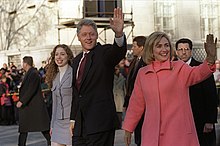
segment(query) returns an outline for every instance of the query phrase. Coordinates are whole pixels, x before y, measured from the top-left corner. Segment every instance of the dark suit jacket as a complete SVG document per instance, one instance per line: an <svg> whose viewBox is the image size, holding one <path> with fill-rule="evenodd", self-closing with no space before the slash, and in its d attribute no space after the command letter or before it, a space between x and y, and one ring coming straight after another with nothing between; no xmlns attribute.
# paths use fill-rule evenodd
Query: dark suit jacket
<svg viewBox="0 0 220 146"><path fill-rule="evenodd" d="M212 74L212 76L202 82L195 85L191 86L189 90L190 96L191 105L195 123L196 128L200 143L200 145L202 145L202 141L200 140L205 139L201 136L203 136L203 130L205 123L216 123L217 121L217 110L218 100L215 82L214 80L214 76ZM193 57L190 64L190 66L197 66L201 64L201 62L196 61ZM215 130L214 128L214 130L213 133Z"/></svg>
<svg viewBox="0 0 220 146"><path fill-rule="evenodd" d="M124 103L123 107L126 107L127 108L129 103L130 97L133 90L135 81L138 71L141 67L146 66L145 62L144 64L142 57L140 60L138 64L138 68L137 66L136 70L134 70L135 62L137 60L136 56L131 62L131 65L129 66L129 70L126 82L126 94Z"/></svg>
<svg viewBox="0 0 220 146"><path fill-rule="evenodd" d="M116 42L112 45L108 44L106 45L102 45L98 43L89 53L87 57L87 61L85 66L85 70L82 79L79 91L77 90L75 84L74 86L71 115L71 119L75 120L74 132L74 136L80 136L83 134L91 134L109 130L116 128L115 121L116 123L117 117L116 112L113 95L113 87L114 69L117 64L124 58L127 50L126 38L124 38L125 41L122 47L117 46ZM81 53L73 59L73 85L76 81L76 76L77 70L80 60L82 57L82 53Z"/></svg>
<svg viewBox="0 0 220 146"><path fill-rule="evenodd" d="M49 122L50 124L49 116L47 110L46 105L43 98L41 87L41 82L40 77L36 69L32 67L26 73L23 80L22 84L20 88L19 97L19 102L20 100L23 104L21 108L19 108L19 132L25 132L44 131L49 130L50 127Z"/></svg>

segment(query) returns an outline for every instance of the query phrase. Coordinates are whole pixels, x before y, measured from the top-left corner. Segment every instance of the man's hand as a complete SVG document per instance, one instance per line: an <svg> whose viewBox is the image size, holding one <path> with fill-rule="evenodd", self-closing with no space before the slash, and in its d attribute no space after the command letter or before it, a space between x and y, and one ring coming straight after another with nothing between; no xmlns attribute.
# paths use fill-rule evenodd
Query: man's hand
<svg viewBox="0 0 220 146"><path fill-rule="evenodd" d="M24 104L22 102L18 101L16 105L17 108L19 108Z"/></svg>
<svg viewBox="0 0 220 146"><path fill-rule="evenodd" d="M215 128L214 127L213 123L206 123L204 126L203 132L206 133L213 132L211 131Z"/></svg>
<svg viewBox="0 0 220 146"><path fill-rule="evenodd" d="M126 130L125 129L125 134L124 138L126 146L129 146L131 143L131 139L132 133Z"/></svg>
<svg viewBox="0 0 220 146"><path fill-rule="evenodd" d="M216 48L217 44L217 39L216 37L214 42L214 38L213 34L210 34L206 36L206 42L204 43L204 47L207 54L207 55L206 59L208 63L212 64L216 64L215 63L217 56L217 46Z"/></svg>
<svg viewBox="0 0 220 146"><path fill-rule="evenodd" d="M72 136L73 136L73 132L75 123L75 121L73 122L72 120L70 123L70 128L69 128L71 135Z"/></svg>
<svg viewBox="0 0 220 146"><path fill-rule="evenodd" d="M123 36L124 20L122 10L121 8L115 8L114 10L114 14L113 18L110 19L110 26L115 33L115 36L118 38Z"/></svg>

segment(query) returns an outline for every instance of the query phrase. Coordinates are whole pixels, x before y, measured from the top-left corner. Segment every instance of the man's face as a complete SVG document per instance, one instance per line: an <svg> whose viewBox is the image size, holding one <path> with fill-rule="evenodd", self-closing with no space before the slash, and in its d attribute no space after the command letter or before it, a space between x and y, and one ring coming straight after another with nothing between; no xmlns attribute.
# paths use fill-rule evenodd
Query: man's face
<svg viewBox="0 0 220 146"><path fill-rule="evenodd" d="M27 63L23 62L22 63L22 67L26 72L27 69L27 65L28 67Z"/></svg>
<svg viewBox="0 0 220 146"><path fill-rule="evenodd" d="M95 45L96 46L97 41L98 37L98 35L96 31L94 30L92 26L83 25L81 29L77 36L78 36L78 40L80 41L84 51L88 51L92 49Z"/></svg>
<svg viewBox="0 0 220 146"><path fill-rule="evenodd" d="M189 60L192 55L192 50L190 48L188 43L179 43L177 49L176 50L176 54L179 59L185 62L187 62Z"/></svg>
<svg viewBox="0 0 220 146"><path fill-rule="evenodd" d="M134 41L132 47L134 57L135 56L141 56L143 50L143 46L138 47L140 46L138 46L136 41Z"/></svg>

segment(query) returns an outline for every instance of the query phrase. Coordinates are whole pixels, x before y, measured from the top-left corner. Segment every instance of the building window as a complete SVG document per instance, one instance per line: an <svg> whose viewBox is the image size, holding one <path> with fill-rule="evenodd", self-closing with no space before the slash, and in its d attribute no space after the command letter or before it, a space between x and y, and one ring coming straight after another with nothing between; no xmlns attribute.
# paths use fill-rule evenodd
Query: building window
<svg viewBox="0 0 220 146"><path fill-rule="evenodd" d="M210 33L217 37L220 37L220 22L219 17L220 19L218 0L200 0L200 10L201 30L201 39L204 40L205 40L207 34L211 34Z"/></svg>
<svg viewBox="0 0 220 146"><path fill-rule="evenodd" d="M114 8L121 7L122 9L122 0L84 0L84 17L113 17L114 12Z"/></svg>
<svg viewBox="0 0 220 146"><path fill-rule="evenodd" d="M175 9L175 1L173 0L154 0L154 30L157 31L162 31L166 33L170 36L171 39L175 38Z"/></svg>
<svg viewBox="0 0 220 146"><path fill-rule="evenodd" d="M12 63L16 66L19 67L17 66L21 66L21 55L19 54L17 55L12 55L8 56L8 63Z"/></svg>

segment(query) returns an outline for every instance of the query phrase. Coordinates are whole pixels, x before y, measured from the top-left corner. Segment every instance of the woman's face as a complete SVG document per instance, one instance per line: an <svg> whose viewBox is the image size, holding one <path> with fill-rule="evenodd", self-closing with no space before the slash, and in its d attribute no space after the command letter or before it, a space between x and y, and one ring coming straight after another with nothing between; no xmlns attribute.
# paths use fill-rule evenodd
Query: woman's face
<svg viewBox="0 0 220 146"><path fill-rule="evenodd" d="M164 37L162 37L158 44L154 44L153 53L155 60L158 61L162 62L167 61L170 57L170 45L168 40Z"/></svg>
<svg viewBox="0 0 220 146"><path fill-rule="evenodd" d="M68 56L66 52L63 48L59 47L58 47L55 52L55 63L56 63L58 67L62 67L66 65L68 62Z"/></svg>

